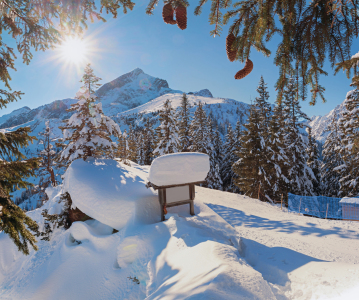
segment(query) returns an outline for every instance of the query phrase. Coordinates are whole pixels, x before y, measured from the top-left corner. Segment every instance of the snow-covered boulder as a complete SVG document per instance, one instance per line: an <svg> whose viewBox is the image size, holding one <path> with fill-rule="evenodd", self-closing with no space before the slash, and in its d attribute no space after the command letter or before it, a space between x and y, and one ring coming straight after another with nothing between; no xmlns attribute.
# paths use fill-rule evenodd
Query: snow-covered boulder
<svg viewBox="0 0 359 300"><path fill-rule="evenodd" d="M177 153L164 155L157 158L152 162L148 178L150 182L158 186L177 184L182 184L201 181L205 180L210 168L209 156L207 154L192 152L194 153Z"/></svg>
<svg viewBox="0 0 359 300"><path fill-rule="evenodd" d="M100 222L118 230L124 227L130 220L148 223L152 223L160 221L159 210L160 212L157 196L151 189L147 189L145 185L146 176L142 172L135 168L127 166L114 160L89 158L85 161L81 159L76 160L70 165L65 174L64 185L63 190L69 193L73 203L72 208L78 208L87 215Z"/></svg>

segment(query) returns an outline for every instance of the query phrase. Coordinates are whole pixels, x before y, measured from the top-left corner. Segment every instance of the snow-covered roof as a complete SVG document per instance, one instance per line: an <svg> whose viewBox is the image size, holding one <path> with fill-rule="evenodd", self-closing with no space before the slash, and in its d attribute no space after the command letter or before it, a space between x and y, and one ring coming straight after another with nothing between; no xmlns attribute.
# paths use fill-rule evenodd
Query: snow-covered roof
<svg viewBox="0 0 359 300"><path fill-rule="evenodd" d="M183 184L193 182L204 181L210 168L209 157L207 154L193 152L191 153L177 153L164 155L157 158L152 162L149 174L149 181L158 186L162 186L178 184Z"/></svg>
<svg viewBox="0 0 359 300"><path fill-rule="evenodd" d="M355 204L359 205L359 198L345 197L339 201L339 203L344 204Z"/></svg>

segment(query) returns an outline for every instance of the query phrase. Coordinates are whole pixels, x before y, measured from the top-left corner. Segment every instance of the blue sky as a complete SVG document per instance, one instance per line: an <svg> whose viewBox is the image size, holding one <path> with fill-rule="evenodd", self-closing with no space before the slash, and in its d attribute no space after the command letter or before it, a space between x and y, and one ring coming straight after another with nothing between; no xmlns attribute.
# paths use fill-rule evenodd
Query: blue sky
<svg viewBox="0 0 359 300"><path fill-rule="evenodd" d="M193 14L195 4L188 8L188 28L182 31L175 25L165 24L162 19L162 2L155 10L154 15L149 16L144 13L148 0L137 2L135 8L126 15L121 12L116 20L105 16L109 21L105 23L99 22L90 25L85 35L97 49L89 59L96 74L103 79L101 83L105 83L138 67L148 74L168 81L170 87L187 92L208 88L215 97L226 97L249 103L251 98L256 97L256 90L261 74L268 85L270 96L270 102L274 103L276 98L274 86L278 76L278 70L273 63L276 46L275 42L271 43L273 54L268 58L253 50L251 56L254 66L252 73L242 80L234 80L234 74L244 66L238 62L231 62L226 58L225 39L229 26L224 27L222 35L214 38L208 34L214 28L208 24L209 4L205 8L201 16L197 17ZM64 67L64 61L55 57L53 50L35 53L34 58L28 67L19 60L17 66L17 72L11 72L12 80L11 85L14 90L22 90L25 94L19 102L9 104L7 108L2 110L0 115L8 113L15 109L25 106L32 108L49 103L55 100L74 97L80 86L81 70L76 70L75 66ZM327 70L330 76L321 76L321 81L326 89L325 95L328 101L323 104L320 100L314 107L308 105L308 101L302 103L302 108L309 116L326 114L345 99L346 94L350 89L350 80L342 73L334 76L328 62ZM359 51L359 44L356 40L353 46L353 54Z"/></svg>

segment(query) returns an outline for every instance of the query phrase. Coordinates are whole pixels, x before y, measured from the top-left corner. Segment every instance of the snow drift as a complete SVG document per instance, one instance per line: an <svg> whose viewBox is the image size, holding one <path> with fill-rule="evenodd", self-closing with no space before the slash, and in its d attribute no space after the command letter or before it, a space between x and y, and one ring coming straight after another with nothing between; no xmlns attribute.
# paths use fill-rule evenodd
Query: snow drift
<svg viewBox="0 0 359 300"><path fill-rule="evenodd" d="M65 174L64 185L63 189L69 193L73 202L72 208L78 207L83 212L92 218L101 222L118 230L122 229L130 220L148 223L152 223L160 221L159 214L160 210L156 193L151 189L147 189L145 185L145 177L135 169L114 160L89 158L85 161L81 159L76 160L70 165Z"/></svg>

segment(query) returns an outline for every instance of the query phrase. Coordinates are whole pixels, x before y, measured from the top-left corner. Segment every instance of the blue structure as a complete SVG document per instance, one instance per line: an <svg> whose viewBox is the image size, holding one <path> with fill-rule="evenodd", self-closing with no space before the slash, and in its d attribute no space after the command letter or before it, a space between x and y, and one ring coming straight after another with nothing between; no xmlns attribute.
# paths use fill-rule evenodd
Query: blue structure
<svg viewBox="0 0 359 300"><path fill-rule="evenodd" d="M343 219L342 212L342 205L339 203L342 198L338 198L321 196L301 196L288 193L288 209L291 211L321 218Z"/></svg>

